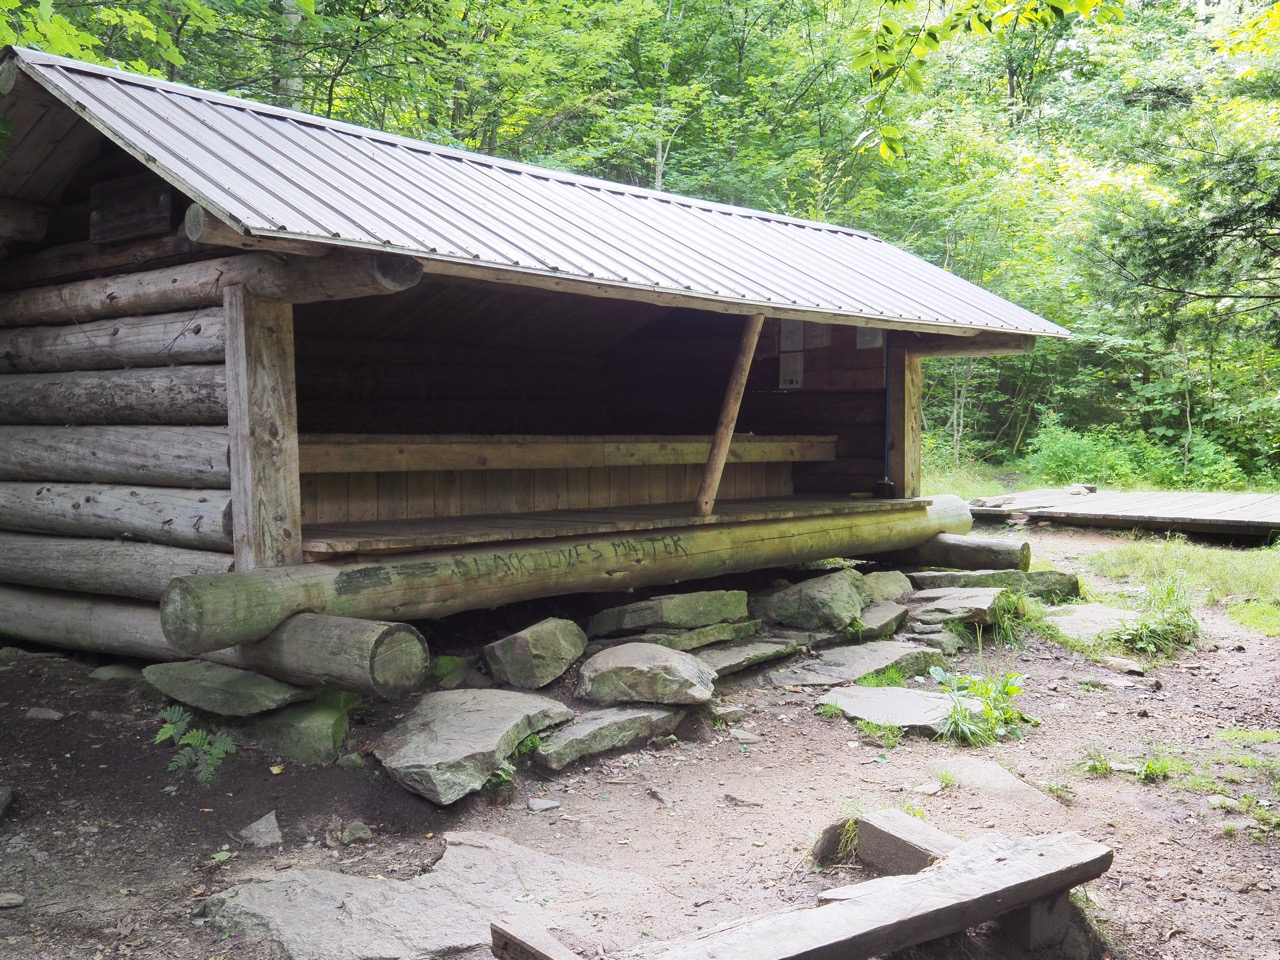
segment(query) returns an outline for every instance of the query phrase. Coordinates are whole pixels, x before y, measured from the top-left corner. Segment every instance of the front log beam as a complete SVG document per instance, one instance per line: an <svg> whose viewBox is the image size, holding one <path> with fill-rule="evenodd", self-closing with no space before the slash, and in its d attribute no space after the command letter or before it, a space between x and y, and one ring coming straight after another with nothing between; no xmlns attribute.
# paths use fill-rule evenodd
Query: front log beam
<svg viewBox="0 0 1280 960"><path fill-rule="evenodd" d="M15 374L0 376L0 424L193 425L219 425L227 423L225 368L220 364L54 373Z"/></svg>
<svg viewBox="0 0 1280 960"><path fill-rule="evenodd" d="M324 686L392 699L421 690L426 682L430 656L422 635L408 624L345 619L303 613L289 619L265 639L251 647L235 648L205 655L202 659L250 670L303 686ZM85 650L159 661L189 660L190 655L173 647L164 637L156 605L140 601L0 584L0 635L67 649Z"/></svg>
<svg viewBox="0 0 1280 960"><path fill-rule="evenodd" d="M122 487L86 484L0 483L0 529L17 532L109 539L119 537L198 550L231 553L231 497L228 491L148 487Z"/></svg>
<svg viewBox="0 0 1280 960"><path fill-rule="evenodd" d="M222 363L224 356L224 337L222 312L219 308L100 321L70 326L30 327L0 332L0 373L22 373L170 366L176 364Z"/></svg>
<svg viewBox="0 0 1280 960"><path fill-rule="evenodd" d="M216 489L230 489L228 429L224 426L175 427L155 426L40 426L0 425L0 481L90 482L94 483Z"/></svg>
<svg viewBox="0 0 1280 960"><path fill-rule="evenodd" d="M289 616L305 610L341 616L413 620L442 617L466 610L487 609L518 601L579 592L617 592L774 566L912 546L942 531L966 533L973 523L967 505L956 496L941 496L931 502L905 503L897 510L677 528L631 535L625 533L494 545L400 555L373 562L318 563L209 576L176 578L160 601L165 633L175 647L194 654L257 641Z"/></svg>
<svg viewBox="0 0 1280 960"><path fill-rule="evenodd" d="M179 576L227 573L233 568L232 558L225 553L201 551L150 543L26 534L0 531L0 582L158 601L169 581Z"/></svg>
<svg viewBox="0 0 1280 960"><path fill-rule="evenodd" d="M346 251L322 258L289 258L276 254L247 254L131 274L0 294L0 328L70 323L113 317L191 310L221 305L226 287L239 285L262 299L295 304L395 293L415 285L421 277L421 265L407 257Z"/></svg>

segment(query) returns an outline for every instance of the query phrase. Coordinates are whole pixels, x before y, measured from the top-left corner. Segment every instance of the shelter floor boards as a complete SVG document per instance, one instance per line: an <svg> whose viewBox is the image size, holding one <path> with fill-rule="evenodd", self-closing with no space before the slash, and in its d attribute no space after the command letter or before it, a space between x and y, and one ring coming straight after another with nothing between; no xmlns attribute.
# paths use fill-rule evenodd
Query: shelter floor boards
<svg viewBox="0 0 1280 960"><path fill-rule="evenodd" d="M1035 520L1048 520L1069 525L1148 529L1213 534L1269 537L1280 531L1280 494L1177 492L1105 492L1073 494L1066 490L1038 490L1013 495L1011 500L998 506L971 508L975 517L993 518L1024 514Z"/></svg>
<svg viewBox="0 0 1280 960"><path fill-rule="evenodd" d="M310 524L303 527L303 549L308 560L319 560L341 555L392 553L469 544L655 530L694 526L780 520L861 513L891 513L924 509L930 500L879 500L839 498L777 497L771 498L719 501L711 517L694 517L691 503L661 504L597 510L573 510L497 515L406 520Z"/></svg>

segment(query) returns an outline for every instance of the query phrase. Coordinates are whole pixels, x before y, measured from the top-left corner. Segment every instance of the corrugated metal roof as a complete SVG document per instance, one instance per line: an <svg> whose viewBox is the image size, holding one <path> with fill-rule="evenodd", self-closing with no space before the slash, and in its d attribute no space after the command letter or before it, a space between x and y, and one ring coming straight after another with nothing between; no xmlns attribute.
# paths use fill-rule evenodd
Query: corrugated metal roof
<svg viewBox="0 0 1280 960"><path fill-rule="evenodd" d="M669 303L717 310L953 333L984 331L1066 337L1067 330L861 231L627 186L475 154L32 51L13 50L23 70L112 140L241 232L408 254L424 261L427 270L492 275L495 279L617 296L647 296Z"/></svg>

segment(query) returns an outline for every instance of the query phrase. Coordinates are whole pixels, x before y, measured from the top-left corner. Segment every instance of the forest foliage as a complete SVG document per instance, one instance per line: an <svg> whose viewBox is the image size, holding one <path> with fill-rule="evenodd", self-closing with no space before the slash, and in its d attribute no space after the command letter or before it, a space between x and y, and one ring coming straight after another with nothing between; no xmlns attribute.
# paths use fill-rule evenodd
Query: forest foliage
<svg viewBox="0 0 1280 960"><path fill-rule="evenodd" d="M867 229L1068 328L1075 339L1042 342L1031 355L929 362L925 422L930 463L1015 462L1046 480L1238 488L1280 485L1280 6L1109 0L325 0L37 0L0 0L0 40L154 73L166 78L505 157Z"/></svg>

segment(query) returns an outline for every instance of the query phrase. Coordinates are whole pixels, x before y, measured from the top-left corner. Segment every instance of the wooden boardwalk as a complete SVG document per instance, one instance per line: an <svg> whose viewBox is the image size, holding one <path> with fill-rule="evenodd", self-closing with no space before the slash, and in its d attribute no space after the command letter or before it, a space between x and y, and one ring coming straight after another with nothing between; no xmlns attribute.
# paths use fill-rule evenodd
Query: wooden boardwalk
<svg viewBox="0 0 1280 960"><path fill-rule="evenodd" d="M1271 538L1280 533L1280 494L1186 492L1182 491L1152 492L1086 492L1079 487L1065 489L1028 491L1001 497L980 498L970 503L975 518L1006 518L1018 515L1070 525L1131 529L1135 528L1193 533Z"/></svg>

